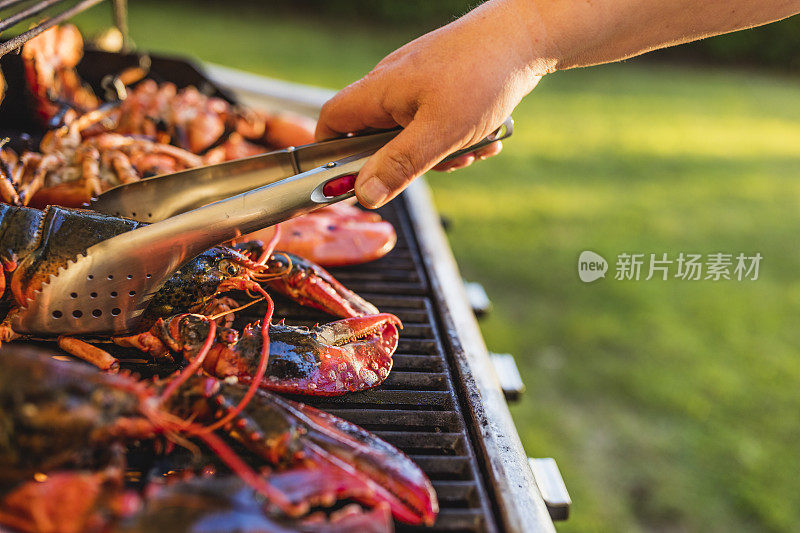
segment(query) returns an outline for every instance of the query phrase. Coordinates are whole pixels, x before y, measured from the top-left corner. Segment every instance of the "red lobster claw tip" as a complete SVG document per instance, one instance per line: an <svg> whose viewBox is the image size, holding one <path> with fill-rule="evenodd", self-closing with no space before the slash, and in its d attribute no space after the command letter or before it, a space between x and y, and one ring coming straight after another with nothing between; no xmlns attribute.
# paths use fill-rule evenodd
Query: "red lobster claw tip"
<svg viewBox="0 0 800 533"><path fill-rule="evenodd" d="M352 343L354 339L363 338L377 333L389 325L402 329L402 323L398 317L389 313L380 313L364 316L347 318L325 324L316 328L318 337L320 341L330 345L341 346L345 346Z"/></svg>
<svg viewBox="0 0 800 533"><path fill-rule="evenodd" d="M378 437L349 422L309 406L292 402L286 402L308 425L308 433L304 436L306 457L312 462L319 478L323 480L322 472L334 474L341 484L347 483L348 487L340 490L340 496L349 496L358 501L373 506L388 504L392 514L397 520L414 525L421 524L432 525L438 513L438 499L430 481L418 466L403 453ZM360 485L362 490L353 489Z"/></svg>
<svg viewBox="0 0 800 533"><path fill-rule="evenodd" d="M273 372L264 387L276 391L327 396L368 389L378 385L388 376L392 366L392 356L397 347L399 338L398 328L403 325L396 316L384 313L369 316L349 318L321 325L309 330L314 339L313 350L307 345L298 345L292 342L293 330L280 331L274 324L270 330L271 341L271 367L287 370L277 377ZM302 360L303 355L313 355L315 362L312 366Z"/></svg>

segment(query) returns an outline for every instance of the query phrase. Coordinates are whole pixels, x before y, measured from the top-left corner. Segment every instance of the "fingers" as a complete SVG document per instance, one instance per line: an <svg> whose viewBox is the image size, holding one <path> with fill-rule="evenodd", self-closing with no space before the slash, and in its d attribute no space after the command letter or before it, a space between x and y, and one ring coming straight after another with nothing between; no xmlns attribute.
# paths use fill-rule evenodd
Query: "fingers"
<svg viewBox="0 0 800 533"><path fill-rule="evenodd" d="M503 147L502 141L496 141L474 152L475 155L478 160L483 160L489 157L492 157L499 154L502 151Z"/></svg>
<svg viewBox="0 0 800 533"><path fill-rule="evenodd" d="M474 152L472 153L465 154L454 159L442 162L433 167L434 170L441 171L452 171L464 168L472 164L476 159Z"/></svg>
<svg viewBox="0 0 800 533"><path fill-rule="evenodd" d="M438 133L438 129L429 127L426 121L419 118L412 122L393 139L371 157L360 172L356 184L356 195L363 206L370 208L379 207L402 191L412 180L425 172L444 157L456 149L450 142L444 140Z"/></svg>
<svg viewBox="0 0 800 533"><path fill-rule="evenodd" d="M369 129L389 129L398 125L394 118L387 113L381 104L377 82L373 82L368 78L364 78L347 87L335 95L322 106L316 128L315 134L316 140L323 140Z"/></svg>
<svg viewBox="0 0 800 533"><path fill-rule="evenodd" d="M433 167L434 170L441 171L452 171L467 167L477 160L482 160L495 155L499 154L502 149L502 141L497 141L480 149L452 160L440 163Z"/></svg>

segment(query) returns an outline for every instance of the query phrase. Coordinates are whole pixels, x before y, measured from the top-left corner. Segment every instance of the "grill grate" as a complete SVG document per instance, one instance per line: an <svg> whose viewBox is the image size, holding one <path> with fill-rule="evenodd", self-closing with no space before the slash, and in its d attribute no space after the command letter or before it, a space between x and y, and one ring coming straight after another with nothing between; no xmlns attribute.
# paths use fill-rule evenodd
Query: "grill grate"
<svg viewBox="0 0 800 533"><path fill-rule="evenodd" d="M460 406L461 401L454 385L448 354L445 349L434 309L433 294L423 268L419 250L413 235L402 196L378 212L394 225L398 233L398 242L394 250L382 259L368 264L330 270L342 283L375 304L381 311L396 314L404 322L391 373L380 387L367 391L329 398L293 397L360 425L406 452L430 476L439 498L440 514L434 528L424 528L425 531L493 531L497 529L488 493ZM280 300L279 313L293 323L311 325L315 322L330 320L326 315ZM398 526L399 531L423 529ZM255 315L246 319L254 320L260 317Z"/></svg>

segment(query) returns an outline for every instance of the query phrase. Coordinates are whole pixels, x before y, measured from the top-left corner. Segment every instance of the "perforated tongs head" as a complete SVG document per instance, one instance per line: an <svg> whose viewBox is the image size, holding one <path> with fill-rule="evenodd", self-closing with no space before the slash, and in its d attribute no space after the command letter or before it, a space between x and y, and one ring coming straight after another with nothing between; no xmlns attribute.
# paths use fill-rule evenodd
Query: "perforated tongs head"
<svg viewBox="0 0 800 533"><path fill-rule="evenodd" d="M191 178L213 176L217 179L211 182L201 180L201 187L211 187L200 195L190 185L183 193L188 197L203 197L214 202L130 231L93 245L50 278L12 320L12 327L17 333L46 336L62 334L122 334L136 329L153 295L182 265L209 248L237 237L281 222L353 196L355 177L367 159L393 136L385 132L376 135L380 142L373 146L363 137L334 141L338 157L309 170L295 174L291 167L286 174L291 176L275 182L274 172L262 178L261 187L252 187L258 172L252 169L243 174L250 187L239 194L222 199L217 198L213 184L217 181L237 180L237 175L227 178L224 170L243 163L235 162L194 169L154 179L169 184L170 177L184 185L192 183ZM511 135L512 123L509 118L500 129L476 145L456 153L451 158ZM324 161L325 143L318 143L304 152ZM351 141L360 151L342 158L342 141ZM259 157L268 168L270 154L255 157L251 169L258 166ZM136 198L126 194L122 198L129 202ZM231 185L223 182L223 188L230 191Z"/></svg>

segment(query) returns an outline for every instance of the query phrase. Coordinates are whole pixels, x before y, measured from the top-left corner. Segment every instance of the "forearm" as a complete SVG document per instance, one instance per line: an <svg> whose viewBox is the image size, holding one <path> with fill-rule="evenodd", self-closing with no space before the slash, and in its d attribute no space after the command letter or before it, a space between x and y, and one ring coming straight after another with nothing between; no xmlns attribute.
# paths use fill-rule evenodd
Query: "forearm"
<svg viewBox="0 0 800 533"><path fill-rule="evenodd" d="M800 0L504 0L498 0L505 5L497 7L516 13L525 22L531 48L532 68L540 74L550 71L610 62L634 56L656 49L773 22L800 12Z"/></svg>

